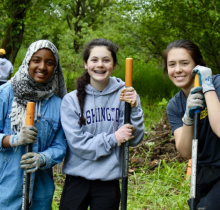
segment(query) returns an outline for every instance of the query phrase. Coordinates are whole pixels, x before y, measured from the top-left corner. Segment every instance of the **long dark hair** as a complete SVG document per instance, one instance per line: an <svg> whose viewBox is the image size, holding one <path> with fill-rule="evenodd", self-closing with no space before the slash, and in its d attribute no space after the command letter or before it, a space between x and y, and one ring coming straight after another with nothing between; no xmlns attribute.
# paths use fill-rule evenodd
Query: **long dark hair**
<svg viewBox="0 0 220 210"><path fill-rule="evenodd" d="M175 41L174 41L169 44L168 44L167 48L163 51L162 56L164 68L164 72L168 73L167 65L167 61L168 53L169 53L171 49L176 48L181 48L186 49L189 54L190 54L196 65L206 66L205 61L204 62L203 57L199 48L195 43L189 40L186 40L180 39Z"/></svg>
<svg viewBox="0 0 220 210"><path fill-rule="evenodd" d="M83 54L83 59L86 64L87 62L91 52L91 49L97 46L105 46L111 53L113 59L114 65L114 67L117 63L117 58L116 54L118 49L117 48L110 40L107 40L102 38L100 39L94 39L87 43L84 49ZM86 120L83 114L84 110L84 106L85 100L86 95L85 86L90 83L90 74L89 76L87 69L82 75L82 76L77 79L77 95L80 107L81 115L79 119L79 124L82 125L86 123Z"/></svg>

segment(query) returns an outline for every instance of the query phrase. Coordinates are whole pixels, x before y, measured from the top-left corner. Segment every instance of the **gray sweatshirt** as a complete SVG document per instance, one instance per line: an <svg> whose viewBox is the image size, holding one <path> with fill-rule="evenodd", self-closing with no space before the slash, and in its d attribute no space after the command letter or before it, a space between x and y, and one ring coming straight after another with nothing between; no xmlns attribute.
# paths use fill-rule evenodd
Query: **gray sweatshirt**
<svg viewBox="0 0 220 210"><path fill-rule="evenodd" d="M9 75L13 73L13 67L10 61L5 58L0 58L0 81L5 81L6 83L8 76L9 78Z"/></svg>
<svg viewBox="0 0 220 210"><path fill-rule="evenodd" d="M120 78L110 77L109 82L103 91L98 91L90 85L85 86L87 94L85 99L84 110L84 116L86 119L86 124L82 126L78 124L80 113L80 109L77 96L77 91L76 90L69 93L64 97L61 106L61 122L67 139L68 145L67 155L66 155L64 164L63 173L74 176L80 176L90 180L94 180L99 179L103 181L118 179L122 177L122 161L121 148L117 144L115 133L124 123L124 112L125 102L120 101L119 97L121 90L124 86L124 82ZM130 141L130 145L133 146L137 145L144 138L144 133L143 112L140 104L140 100L138 95L138 106L131 109L131 123L135 128L134 134L135 138Z"/></svg>

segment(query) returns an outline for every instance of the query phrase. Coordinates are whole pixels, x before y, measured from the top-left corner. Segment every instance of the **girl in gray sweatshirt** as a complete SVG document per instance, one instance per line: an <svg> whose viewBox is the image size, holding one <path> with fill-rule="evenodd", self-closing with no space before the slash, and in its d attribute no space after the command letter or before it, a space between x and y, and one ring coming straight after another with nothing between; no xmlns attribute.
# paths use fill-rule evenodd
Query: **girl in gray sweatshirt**
<svg viewBox="0 0 220 210"><path fill-rule="evenodd" d="M133 87L125 88L125 83L120 79L115 77L111 77L112 72L115 68L117 61L116 53L117 49L111 41L104 39L96 39L91 41L86 45L83 56L85 71L81 77L77 80L77 89L67 94L62 101L61 110L61 120L68 144L68 148L64 163L63 172L66 176L66 180L61 199L60 206L60 210L69 209L87 209L89 205L91 209L106 209L113 210L119 208L120 197L119 180L122 175L122 156L120 145L128 140L131 146L137 145L144 138L144 132L143 113L140 102L140 99ZM124 124L124 112L125 102L131 103L131 124Z"/></svg>

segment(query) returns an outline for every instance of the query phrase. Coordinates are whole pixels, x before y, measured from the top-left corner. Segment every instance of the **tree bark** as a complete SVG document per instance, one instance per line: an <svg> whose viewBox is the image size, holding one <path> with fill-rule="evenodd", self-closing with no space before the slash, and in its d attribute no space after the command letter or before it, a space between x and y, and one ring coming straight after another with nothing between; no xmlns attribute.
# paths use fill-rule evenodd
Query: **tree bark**
<svg viewBox="0 0 220 210"><path fill-rule="evenodd" d="M17 54L21 46L23 37L24 29L24 22L26 14L27 9L28 7L29 1L23 1L22 3L25 4L25 7L19 7L19 3L14 2L10 2L13 3L13 8L18 8L20 9L15 9L13 13L7 15L12 19L11 24L7 26L5 34L2 40L1 47L2 49L3 47L6 51L6 58L8 59L14 64Z"/></svg>

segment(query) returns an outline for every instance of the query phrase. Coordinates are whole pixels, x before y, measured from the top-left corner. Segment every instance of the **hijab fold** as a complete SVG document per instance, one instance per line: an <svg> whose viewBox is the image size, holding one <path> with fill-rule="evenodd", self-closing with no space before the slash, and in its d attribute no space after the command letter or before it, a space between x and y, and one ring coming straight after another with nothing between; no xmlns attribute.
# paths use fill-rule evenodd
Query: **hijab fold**
<svg viewBox="0 0 220 210"><path fill-rule="evenodd" d="M30 45L28 49L25 57L21 65L16 73L9 82L12 84L12 88L14 93L14 97L12 105L12 111L10 115L11 119L11 124L12 134L16 134L20 131L21 127L25 125L26 110L26 106L28 102L32 101L33 102L38 102L44 99L48 99L54 94L61 98L63 98L67 91L61 67L60 65L58 51L54 44L47 40L38 40ZM38 83L30 76L28 71L29 67L29 63L34 53L41 49L47 49L51 50L54 56L55 60L55 66L53 74L50 80L46 83Z"/></svg>

